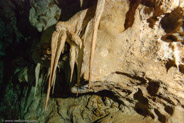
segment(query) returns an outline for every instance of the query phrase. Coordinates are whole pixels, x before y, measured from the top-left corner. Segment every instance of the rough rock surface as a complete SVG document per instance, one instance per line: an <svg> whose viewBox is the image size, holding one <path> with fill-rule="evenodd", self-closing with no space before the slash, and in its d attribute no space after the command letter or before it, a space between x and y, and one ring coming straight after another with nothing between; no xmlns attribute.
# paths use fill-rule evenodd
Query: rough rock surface
<svg viewBox="0 0 184 123"><path fill-rule="evenodd" d="M54 0L40 0L32 2L32 9L31 7L30 12L29 19L32 25L37 28L39 32L46 30L47 28L55 24L56 24L59 19L61 14L61 10L58 6L56 1Z"/></svg>
<svg viewBox="0 0 184 123"><path fill-rule="evenodd" d="M183 25L183 1L180 1L181 4L175 5L168 1L146 1L148 0L138 1L118 0L114 1L110 0L106 0L105 9L102 16L99 27L96 47L95 51L92 81L92 89L88 91L87 82L79 88L75 87L71 88L73 93L94 93L103 92L105 89L113 93L111 94L120 101L121 106L117 105L117 109L110 108L110 114L106 113L107 106L98 107L99 104L94 104L94 97L83 96L76 99L56 99L57 109L57 113L55 112L60 119L56 117L52 117L54 112L50 114L48 122L52 122L58 119L63 121L60 122L68 122L72 120L74 122L104 122L112 120L114 122L120 122L113 118L118 112L121 107L127 108L135 114L136 112L144 116L149 116L156 121L161 122L167 122L172 123L184 121L184 89L182 60L183 56L182 52L183 48L182 44L184 36L183 33L184 28ZM88 21L88 28L81 37L83 40L83 57L82 72L84 80L88 81L89 76L89 61L91 45L92 31L92 21ZM91 99L93 105L89 106ZM102 105L105 101L102 98ZM173 5L169 9L169 4ZM52 99L49 103L51 106ZM172 22L172 26L168 25ZM122 115L122 117L126 117L126 115ZM80 102L81 99L85 102ZM130 121L134 119L129 119Z"/></svg>
<svg viewBox="0 0 184 123"><path fill-rule="evenodd" d="M183 61L181 60L183 57L183 47L181 44L184 38L183 31L184 29L183 24L183 1L180 1L182 4L174 5L169 9L164 6L166 1L163 1L162 7L150 0L149 5L145 3L149 1L142 1L142 4L136 3L134 4L138 4L137 8L131 9L129 1L123 1L119 0L115 1L106 0L105 9L99 26L97 42L94 59L93 78L93 88L90 92L97 92L103 90L109 90L116 94L117 97L126 105L133 108L138 112L144 115L148 115L155 119L157 119L162 122L178 122L183 121L183 112L184 98L183 66L182 68ZM84 79L88 81L89 75L89 60L91 44L91 39L92 29L87 32L87 37L84 41L84 53L82 70L84 74ZM170 117L175 117L174 112L176 106L179 106L182 110L180 120L172 121ZM172 35L170 41L163 40L164 35ZM84 93L89 91L84 85L79 92ZM152 17L156 18L152 28L150 25ZM130 10L130 14L135 14L133 18L127 14ZM128 20L133 21L132 25L125 22ZM150 4L154 4L155 8L151 9ZM172 45L177 45L173 49ZM74 87L73 92L77 90ZM149 13L145 12L150 9ZM168 24L172 22L172 26ZM175 37L173 40L172 36Z"/></svg>
<svg viewBox="0 0 184 123"><path fill-rule="evenodd" d="M46 98L46 87L48 80L48 62L46 65L45 60L49 61L48 56L40 57L51 53L43 53L49 48L50 30L43 33L39 47L39 51L35 51L36 55L34 61L41 64L40 74L36 85L33 78L36 77L32 65L21 68L17 73L19 83L28 85L27 88L20 89L16 86L16 93L10 91L5 96L11 95L15 99L11 101L15 104L18 99L15 94L22 93L20 104L20 115L18 118L37 122L60 123L82 123L95 122L104 123L108 122L119 123L125 122L130 123L134 122L147 123L156 122L180 123L184 122L184 82L183 50L184 30L183 13L184 1L182 0L124 0L106 0L105 9L102 16L99 27L96 47L95 51L93 72L92 81L92 89L88 89L89 67L89 60L91 48L91 41L93 29L93 21L88 21L88 27L80 36L83 41L83 61L82 68L83 78L81 78L81 88L74 85L71 89L72 94L68 94L70 87L73 83L67 83L67 78L69 75L68 47L66 46L64 54L60 57L60 68L56 76L56 85L46 110L44 109ZM42 30L48 25L37 26ZM42 51L43 44L47 44L46 49ZM73 81L76 82L76 72L75 70ZM11 83L6 90L13 88ZM3 103L10 107L12 103ZM13 110L19 109L18 104ZM51 17L46 14L43 18ZM75 93L79 93L77 97ZM7 99L6 102L11 99ZM35 89L37 90L35 94Z"/></svg>
<svg viewBox="0 0 184 123"><path fill-rule="evenodd" d="M153 121L151 118L147 118L124 106L120 103L118 103L114 101L108 97L102 97L98 95L85 95L77 98L71 97L66 99L56 98L54 100L50 100L50 103L48 107L48 111L46 113L44 110L42 106L40 106L44 104L41 102L45 102L44 97L43 99L35 98L36 100L32 101L35 102L31 104L30 107L33 110L27 112L24 116L25 119L30 120L36 120L37 122L58 123L72 123L70 122L79 123L88 123L93 122L102 123L111 122L120 123L124 122L126 123L130 122L130 123L136 120L141 123L145 123L149 122L150 123L154 122L157 123L157 121ZM32 111L37 111L38 113L31 113L29 112L34 112Z"/></svg>

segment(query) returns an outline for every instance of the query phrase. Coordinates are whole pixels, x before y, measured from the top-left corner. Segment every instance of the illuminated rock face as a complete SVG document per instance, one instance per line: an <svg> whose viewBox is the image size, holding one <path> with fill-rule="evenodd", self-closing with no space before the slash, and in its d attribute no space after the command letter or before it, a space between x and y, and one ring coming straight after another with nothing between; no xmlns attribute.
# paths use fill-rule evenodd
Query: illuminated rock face
<svg viewBox="0 0 184 123"><path fill-rule="evenodd" d="M92 89L88 90L87 83L81 85L81 88L74 87L70 88L73 93L81 93L96 92L94 93L102 92L106 90L113 92L113 96L120 100L122 104L130 110L133 110L144 116L149 116L159 122L168 122L172 123L177 122L184 121L183 117L177 114L184 114L184 87L184 80L183 49L184 31L183 14L183 1L162 1L136 0L138 1L130 0L118 0L114 1L110 0L106 0L105 6L99 26L98 33L97 42L94 57L92 80ZM79 35L83 42L82 43L83 52L82 61L83 59L81 72L84 80L89 81L89 67L91 48L91 44L93 29L93 25L92 16L93 12L89 9L87 13L87 16L84 20L89 16L88 21L84 21L84 25L81 30L85 30ZM60 111L60 115L64 115L61 109ZM70 20L77 19L77 14L75 17ZM105 122L108 118L100 121ZM57 103L61 103L59 99ZM70 25L72 29L72 24Z"/></svg>
<svg viewBox="0 0 184 123"><path fill-rule="evenodd" d="M114 117L119 113L119 117L123 117L119 111L132 114L131 111L135 111L144 116L149 116L156 121L161 122L167 122L172 123L184 121L183 115L184 113L184 80L183 50L184 50L183 44L184 36L183 8L184 4L182 0L164 0L160 1L148 0L106 0L105 7L99 24L97 42L94 57L94 63L92 78L92 89L88 90L87 82L82 83L80 88L75 87L70 88L72 92L82 94L90 92L99 94L100 93L107 93L106 96L111 92L111 96L116 98L119 101L118 108L114 108L101 105L106 103L106 99L101 99L101 97L84 97L80 99L77 99L76 103L72 103L73 99L64 100L60 99L55 100L51 99L48 104L48 112L55 112L50 115L46 113L39 119L47 117L51 123L59 117L62 122L70 120L89 122L98 120L97 116L103 119L98 122L105 122L110 120L110 116ZM89 81L89 64L91 49L91 42L93 30L93 9L89 9L84 20L81 31L80 36L83 46L82 67L81 72L84 80ZM43 99L39 98L40 104L35 101L35 105L44 105L45 96ZM28 110L25 114L25 119L29 119L31 114ZM43 107L34 108L34 106L27 108L33 110L42 109ZM104 109L109 109L110 113L109 117L103 117L108 114ZM80 107L80 100L82 99L85 107ZM62 77L58 73L57 78L61 79ZM71 20L77 19L77 14L74 19L71 16ZM112 118L112 122L117 120ZM90 104L96 104L91 107ZM43 40L41 41L45 42L48 40ZM60 82L56 81L56 85ZM95 101L98 103L90 103ZM65 113L69 110L69 114ZM72 115L74 118L68 117ZM64 59L64 54L61 59ZM69 75L69 72L64 73ZM69 24L68 26L73 26Z"/></svg>
<svg viewBox="0 0 184 123"><path fill-rule="evenodd" d="M114 1L106 0L105 9L102 16L98 32L97 42L94 59L92 82L93 89L87 91L87 86L83 86L79 91L79 93L85 93L89 91L94 92L105 90L109 90L115 93L119 99L126 102L125 97L135 101L133 106L137 111L150 116L163 122L166 122L170 116L176 117L173 113L177 104L183 111L184 97L184 87L183 75L184 71L183 62L183 55L184 46L183 48L184 34L183 13L184 9L182 0L178 5L176 1L163 1L153 2L145 0L138 2L132 3L128 1L120 0ZM84 51L82 71L85 80L88 80L89 76L89 60L91 44L92 28L86 33L87 37L84 43ZM77 89L75 87L71 89L75 94ZM178 122L180 121L171 121L172 117L168 122ZM131 92L130 94L126 95L127 90ZM174 99L178 98L179 102ZM134 5L134 7L130 7L130 5Z"/></svg>
<svg viewBox="0 0 184 123"><path fill-rule="evenodd" d="M80 37L82 40L82 48L83 52L82 59L82 70L81 68L82 78L86 81L81 81L81 87L75 87L77 75L76 68L76 64L74 70L73 83L67 83L67 77L70 78L69 53L69 45L66 43L65 51L61 56L59 63L60 69L56 75L56 84L54 93L48 103L47 111L44 110L46 94L44 88L47 82L47 73L50 62L50 40L52 33L55 29L51 25L56 24L58 20L60 9L56 4L56 0L38 0L30 11L30 21L37 30L44 31L41 40L32 55L35 63L41 63L37 85L35 96L35 84L34 79L35 75L34 64L31 68L32 75L27 76L30 69L29 67L21 68L18 72L18 81L22 83L26 82L29 87L22 91L24 97L21 103L21 117L27 120L31 120L35 119L39 122L103 122L121 122L128 121L132 122L136 120L139 122L153 122L148 117L153 119L157 122L162 122L177 123L184 122L184 74L183 55L184 47L183 45L184 35L183 8L184 4L183 0L149 0L106 0L104 10L99 24L97 41L94 58L94 64L92 78L92 89L88 90L89 70L89 64L91 49L91 42L93 30L94 2L90 7L86 5L90 0L81 0L82 4L78 3L85 8L89 9L80 30ZM78 98L68 97L67 91L70 91L70 85L72 94L80 93ZM74 15L70 20L75 20ZM69 22L68 27L73 26ZM15 97L12 102L16 103ZM43 6L38 5L43 2ZM68 98L60 98L64 96ZM146 117L143 121L143 116ZM12 89L7 88L8 91ZM8 103L8 106L12 104Z"/></svg>
<svg viewBox="0 0 184 123"><path fill-rule="evenodd" d="M165 13L166 10L164 10L165 0L160 7L157 3L144 1L135 3L129 3L129 1L110 1L106 0L105 9L102 16L99 28L98 34L98 38L95 52L95 56L93 72L93 81L111 81L123 84L122 79L123 81L124 77L115 73L117 72L121 72L133 75L139 73L144 73L144 76L150 78L154 80L160 80L164 82L164 83L168 83L165 78L166 78L170 81L174 81L173 76L169 74L170 67L173 66L172 70L173 69L177 68L174 66L180 67L179 71L176 69L175 73L181 74L182 70L182 52L183 48L182 44L184 36L183 33L183 15L182 13L183 9L177 6L171 9L167 8L167 11L172 11L169 13ZM84 73L84 79L88 81L89 65L89 60L91 44L92 25L89 30L85 35L87 35L84 42L84 53L83 60L82 73ZM138 4L133 7L128 6L134 4ZM133 13L130 18L128 13ZM131 24L127 24L130 22Z"/></svg>

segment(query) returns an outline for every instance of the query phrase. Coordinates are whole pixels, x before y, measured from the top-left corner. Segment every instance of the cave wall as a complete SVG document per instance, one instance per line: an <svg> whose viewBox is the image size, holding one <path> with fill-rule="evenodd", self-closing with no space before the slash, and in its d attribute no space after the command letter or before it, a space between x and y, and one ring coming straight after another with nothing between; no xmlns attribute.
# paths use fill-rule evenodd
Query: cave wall
<svg viewBox="0 0 184 123"><path fill-rule="evenodd" d="M179 123L184 120L184 111L183 52L184 29L183 14L184 3L183 0L149 0L106 0L104 9L98 29L98 34L94 58L92 80L92 88L88 90L89 70L89 65L91 49L91 42L93 30L93 21L94 11L97 1L90 2L87 0L82 0L83 3L81 7L80 1L69 0L69 1L62 0L32 1L19 1L10 0L8 3L1 1L2 12L1 10L1 32L3 32L0 38L3 42L4 47L0 49L0 54L3 59L4 76L1 83L3 85L1 90L2 96L0 105L2 114L0 118L3 119L19 118L29 120L36 120L40 122L103 122L110 121L114 122L122 119L121 114L127 114L131 115L137 113L139 118L146 117L150 117L157 122ZM55 29L55 24L59 21L70 22L69 26L73 25L71 20L77 19L84 10L88 9L89 18L82 28L83 31L80 36L83 42L83 52L81 74L81 88L76 85L77 68L76 64L72 84L66 78L70 76L69 57L70 46L66 43L64 54L61 55L59 66L60 70L56 75L56 86L49 101L47 111L44 110L47 90L49 68L50 64L50 44L52 33ZM39 78L37 78L36 71L39 71ZM77 93L80 95L77 99L75 95ZM11 112L2 113L9 109ZM119 114L119 118L113 118ZM42 67L38 68L39 64Z"/></svg>

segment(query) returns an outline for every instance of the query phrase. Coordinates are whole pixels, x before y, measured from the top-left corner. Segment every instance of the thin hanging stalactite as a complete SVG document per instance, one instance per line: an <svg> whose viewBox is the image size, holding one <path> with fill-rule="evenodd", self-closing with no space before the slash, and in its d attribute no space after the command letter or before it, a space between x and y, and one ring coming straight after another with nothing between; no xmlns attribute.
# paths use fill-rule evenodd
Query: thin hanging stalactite
<svg viewBox="0 0 184 123"><path fill-rule="evenodd" d="M98 1L95 14L94 21L93 35L91 45L92 43L90 58L89 73L89 83L88 87L90 90L91 86L92 73L93 69L93 62L95 49L97 37L97 33L99 24L102 14L102 13L104 9L105 4L105 0L98 0Z"/></svg>
<svg viewBox="0 0 184 123"><path fill-rule="evenodd" d="M52 36L51 47L52 51L50 52L52 52L51 57L51 64L50 73L48 86L47 93L45 108L45 110L46 110L48 103L50 92L52 86L55 79L55 76L58 63L61 53L64 48L64 46L66 39L67 35L66 37L66 33L67 32L63 31L60 33L56 31L55 31ZM61 37L63 38L60 38Z"/></svg>

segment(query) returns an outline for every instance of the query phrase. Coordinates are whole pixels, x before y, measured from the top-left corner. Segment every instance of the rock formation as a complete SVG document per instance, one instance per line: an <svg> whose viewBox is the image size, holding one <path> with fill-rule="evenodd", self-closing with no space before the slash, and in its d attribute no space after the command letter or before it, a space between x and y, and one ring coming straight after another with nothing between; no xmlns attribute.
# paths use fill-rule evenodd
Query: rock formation
<svg viewBox="0 0 184 123"><path fill-rule="evenodd" d="M81 0L70 5L77 11L69 10L69 14L65 13L67 9L62 6L62 2L65 6L73 0L66 2L52 0L49 4L50 8L45 6L45 13L49 12L52 7L57 5L57 12L46 14L40 14L40 11L36 11L30 10L30 21L32 25L42 32L41 41L37 43L32 55L33 60L37 66L31 67L26 66L17 72L20 83L29 83L29 89L24 89L24 97L21 102L21 118L28 120L35 120L39 122L46 122L51 123L56 122L73 122L78 123L97 122L101 123L112 122L118 123L125 122L155 122L180 123L184 122L184 53L183 55L184 47L184 0L105 0L105 4L99 24L97 34L96 46L95 46L90 89L88 87L90 67L90 62L95 13L98 1ZM48 81L55 84L52 88L46 111L44 108L46 101L46 92L49 96L47 92ZM53 17L59 14L61 10L61 16L60 20ZM44 23L49 17L53 23ZM52 69L54 65L57 72L54 75ZM40 20L33 15L33 13L41 18ZM37 77L34 81L29 79L33 77ZM56 23L56 28L52 25ZM52 66L50 71L50 61ZM41 4L43 1L39 0ZM49 81L49 75L51 80ZM59 47L62 42L63 44Z"/></svg>

